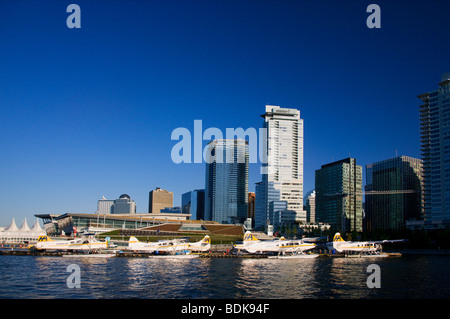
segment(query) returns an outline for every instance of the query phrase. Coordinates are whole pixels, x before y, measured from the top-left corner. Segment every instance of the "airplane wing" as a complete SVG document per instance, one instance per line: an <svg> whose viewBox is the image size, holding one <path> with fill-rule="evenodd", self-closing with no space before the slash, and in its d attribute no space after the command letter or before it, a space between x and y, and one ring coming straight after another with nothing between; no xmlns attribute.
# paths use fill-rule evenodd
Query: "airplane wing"
<svg viewBox="0 0 450 319"><path fill-rule="evenodd" d="M315 243L321 241L326 241L327 239L326 235L325 237L321 237L307 238L303 238L302 241L308 243Z"/></svg>
<svg viewBox="0 0 450 319"><path fill-rule="evenodd" d="M406 242L409 240L407 239L398 239L396 240L390 240L374 241L367 241L370 243L376 244L393 243L402 242Z"/></svg>
<svg viewBox="0 0 450 319"><path fill-rule="evenodd" d="M178 238L171 240L173 243L185 243L189 241L190 237L183 237L182 238Z"/></svg>

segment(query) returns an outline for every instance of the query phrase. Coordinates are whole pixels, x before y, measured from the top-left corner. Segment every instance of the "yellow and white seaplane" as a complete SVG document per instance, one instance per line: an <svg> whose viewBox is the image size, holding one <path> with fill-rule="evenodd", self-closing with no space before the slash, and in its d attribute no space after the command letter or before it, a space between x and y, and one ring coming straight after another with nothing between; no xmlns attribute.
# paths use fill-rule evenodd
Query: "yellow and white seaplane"
<svg viewBox="0 0 450 319"><path fill-rule="evenodd" d="M393 240L371 241L345 241L342 237L340 233L336 233L333 238L333 241L327 243L327 248L331 251L335 250L340 253L356 253L370 255L375 255L380 254L382 249L382 245L386 243L404 242L407 241L403 239ZM388 256L384 254L380 256Z"/></svg>
<svg viewBox="0 0 450 319"><path fill-rule="evenodd" d="M109 248L109 238L107 237L104 241L100 241L95 238L94 234L85 234L81 237L70 240L55 240L45 235L39 236L37 242L33 247L38 250L49 251L96 251L105 249Z"/></svg>
<svg viewBox="0 0 450 319"><path fill-rule="evenodd" d="M148 243L139 241L135 236L131 236L128 243L128 249L137 252L142 252L149 253L160 252L164 253L173 254L180 252L186 251L190 252L195 251L203 252L209 250L211 246L211 238L207 235L200 241L192 243L188 242L188 238L184 238L167 240L162 240L155 242L148 242Z"/></svg>
<svg viewBox="0 0 450 319"><path fill-rule="evenodd" d="M244 235L243 244L239 246L234 246L237 248L243 249L249 253L277 253L283 255L286 253L297 254L301 254L316 247L316 244L308 241L313 241L313 239L302 239L288 240L283 237L278 239L270 240L260 240L255 237L249 230Z"/></svg>

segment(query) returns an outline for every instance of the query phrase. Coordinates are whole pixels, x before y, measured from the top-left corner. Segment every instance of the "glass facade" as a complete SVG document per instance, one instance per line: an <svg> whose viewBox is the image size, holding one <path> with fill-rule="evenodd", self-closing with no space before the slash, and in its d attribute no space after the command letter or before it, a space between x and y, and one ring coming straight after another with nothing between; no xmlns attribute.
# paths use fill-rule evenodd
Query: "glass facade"
<svg viewBox="0 0 450 319"><path fill-rule="evenodd" d="M233 140L214 140L207 145L206 155L205 208L205 220L210 220L226 224L243 223L247 217L248 189L248 176L249 162L248 142L244 140L235 139Z"/></svg>
<svg viewBox="0 0 450 319"><path fill-rule="evenodd" d="M368 231L379 230L398 230L404 228L407 220L416 220L421 218L422 204L422 198L421 194L422 190L421 182L422 176L422 160L406 156L402 156L371 164L366 166L366 194L365 198L366 202L366 227ZM400 193L401 191L413 191L409 192ZM398 191L398 193L393 193L393 191Z"/></svg>
<svg viewBox="0 0 450 319"><path fill-rule="evenodd" d="M204 210L205 190L201 189L192 191L182 194L182 213L187 214L191 214L191 220L204 220Z"/></svg>
<svg viewBox="0 0 450 319"><path fill-rule="evenodd" d="M343 160L324 165L320 169L315 171L316 213L316 222L329 224L334 228L341 232L362 231L363 220L362 197L362 167L356 164L356 160L352 158L348 158Z"/></svg>
<svg viewBox="0 0 450 319"><path fill-rule="evenodd" d="M418 96L424 104L420 105L421 141L421 148L423 163L423 209L425 226L433 228L446 227L450 226L450 72L443 75L438 90L422 94Z"/></svg>

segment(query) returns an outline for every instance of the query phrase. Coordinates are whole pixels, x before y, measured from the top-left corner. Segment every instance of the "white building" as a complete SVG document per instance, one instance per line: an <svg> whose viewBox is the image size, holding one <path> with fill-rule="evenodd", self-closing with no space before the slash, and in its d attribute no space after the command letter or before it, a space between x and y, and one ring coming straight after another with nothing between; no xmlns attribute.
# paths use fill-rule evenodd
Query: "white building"
<svg viewBox="0 0 450 319"><path fill-rule="evenodd" d="M256 203L255 214L260 216L255 216L256 227L266 226L268 220L270 222L269 203L274 200L287 201L287 210L296 212L296 220L306 219L306 215L303 209L303 121L300 117L300 111L296 109L282 108L278 106L266 105L266 113L261 116L265 119L262 127L266 129L267 149L267 164L263 163L262 172L262 184L258 185L259 195L256 199ZM279 198L272 197L279 191Z"/></svg>
<svg viewBox="0 0 450 319"><path fill-rule="evenodd" d="M315 223L315 199L316 195L315 190L312 190L305 195L305 203L307 215L307 222L310 223Z"/></svg>
<svg viewBox="0 0 450 319"><path fill-rule="evenodd" d="M37 242L38 237L42 235L46 235L46 232L40 227L38 219L30 229L25 218L20 228L18 228L13 217L11 224L7 227L0 228L0 244L21 244L28 243L32 244Z"/></svg>
<svg viewBox="0 0 450 319"><path fill-rule="evenodd" d="M136 212L136 205L135 201L131 199L129 195L125 194L123 194L119 197L120 198L115 200L114 205L114 209L113 213L116 214L135 214Z"/></svg>
<svg viewBox="0 0 450 319"><path fill-rule="evenodd" d="M98 214L112 214L113 212L114 200L108 200L104 197L100 200L98 200L98 204L97 211Z"/></svg>
<svg viewBox="0 0 450 319"><path fill-rule="evenodd" d="M97 209L98 214L136 214L136 205L135 201L131 199L129 195L123 193L118 199L114 200L108 200L104 197L100 200L98 200Z"/></svg>

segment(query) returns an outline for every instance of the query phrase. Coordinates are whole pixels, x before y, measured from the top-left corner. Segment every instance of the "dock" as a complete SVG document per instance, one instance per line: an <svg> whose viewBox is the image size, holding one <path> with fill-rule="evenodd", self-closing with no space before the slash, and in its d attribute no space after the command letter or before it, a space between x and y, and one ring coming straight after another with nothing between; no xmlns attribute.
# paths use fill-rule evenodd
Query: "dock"
<svg viewBox="0 0 450 319"><path fill-rule="evenodd" d="M74 257L88 255L90 255L82 252L52 251L40 251L24 248L18 249L0 249L0 255L27 256L39 256L62 257ZM257 259L263 259L275 256L277 255L261 254L237 254L230 251L225 252L212 250L212 251L205 253L193 253L202 258L234 258ZM388 252L377 255L344 254L346 253L327 254L325 253L318 254L318 258L360 258L365 257L369 258L384 257L401 257L403 253L393 252L386 253ZM115 251L107 251L100 253L93 253L100 256L103 254L109 257L126 258L147 258L150 256L159 256L156 254L142 253L124 250L119 250Z"/></svg>

